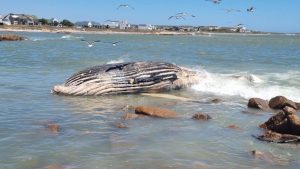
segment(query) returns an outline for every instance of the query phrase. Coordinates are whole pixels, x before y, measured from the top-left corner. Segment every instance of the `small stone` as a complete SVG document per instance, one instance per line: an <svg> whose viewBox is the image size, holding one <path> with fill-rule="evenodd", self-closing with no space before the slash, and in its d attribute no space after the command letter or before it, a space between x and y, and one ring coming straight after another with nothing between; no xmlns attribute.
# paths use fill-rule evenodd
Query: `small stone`
<svg viewBox="0 0 300 169"><path fill-rule="evenodd" d="M46 124L46 127L48 130L49 131L52 133L56 134L60 132L61 129L59 125L52 123L48 123L50 124Z"/></svg>
<svg viewBox="0 0 300 169"><path fill-rule="evenodd" d="M194 114L192 117L192 119L197 120L205 120L205 121L213 118L210 118L212 117L207 114L199 112L199 113Z"/></svg>
<svg viewBox="0 0 300 169"><path fill-rule="evenodd" d="M249 99L248 103L248 107L261 109L264 110L268 110L269 108L268 102L269 101L258 98L253 98Z"/></svg>
<svg viewBox="0 0 300 169"><path fill-rule="evenodd" d="M135 113L137 114L141 114L155 117L164 118L173 118L177 117L177 113L171 110L159 108L146 106L139 106L135 108Z"/></svg>
<svg viewBox="0 0 300 169"><path fill-rule="evenodd" d="M121 128L127 128L129 127L122 123L118 123L117 122L116 127Z"/></svg>
<svg viewBox="0 0 300 169"><path fill-rule="evenodd" d="M297 109L297 108L296 104L292 101L288 99L283 96L277 96L273 98L269 101L269 106L274 109L281 109L285 107L286 106L293 107L291 108Z"/></svg>
<svg viewBox="0 0 300 169"><path fill-rule="evenodd" d="M242 130L239 126L232 124L233 125L229 125L228 128L236 130Z"/></svg>
<svg viewBox="0 0 300 169"><path fill-rule="evenodd" d="M222 99L216 98L214 99L212 99L211 102L214 103L218 103L222 102Z"/></svg>

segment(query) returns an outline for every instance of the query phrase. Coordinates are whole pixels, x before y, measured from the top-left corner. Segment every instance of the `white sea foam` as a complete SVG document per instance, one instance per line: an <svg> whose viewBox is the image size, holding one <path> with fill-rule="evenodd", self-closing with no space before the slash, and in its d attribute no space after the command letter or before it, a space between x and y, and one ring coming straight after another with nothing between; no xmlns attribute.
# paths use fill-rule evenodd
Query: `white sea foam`
<svg viewBox="0 0 300 169"><path fill-rule="evenodd" d="M287 97L295 101L300 101L300 89L296 86L291 84L287 86L283 81L279 81L275 83L270 81L270 74L259 76L252 74L232 75L234 74L223 74L211 73L204 70L199 72L200 82L191 88L195 90L200 92L209 93L216 95L237 96L244 97L242 98L248 99L252 97L257 97L265 99L270 99L275 96L282 95ZM285 77L289 77L286 74Z"/></svg>
<svg viewBox="0 0 300 169"><path fill-rule="evenodd" d="M84 37L78 36L68 35L64 35L60 38L63 39L70 40L77 39L81 39Z"/></svg>

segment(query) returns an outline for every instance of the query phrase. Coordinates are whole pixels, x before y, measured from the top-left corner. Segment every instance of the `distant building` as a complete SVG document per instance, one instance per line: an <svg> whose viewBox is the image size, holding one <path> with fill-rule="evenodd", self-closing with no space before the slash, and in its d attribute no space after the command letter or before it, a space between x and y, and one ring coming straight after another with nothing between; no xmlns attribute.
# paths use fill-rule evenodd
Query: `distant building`
<svg viewBox="0 0 300 169"><path fill-rule="evenodd" d="M92 28L90 27L94 27L93 26L92 22L89 21L87 25L87 27Z"/></svg>
<svg viewBox="0 0 300 169"><path fill-rule="evenodd" d="M22 14L15 14L11 13L7 15L2 18L2 24L7 25L12 25L10 24L18 25L16 24L23 25L34 25L38 22L36 17L30 15Z"/></svg>
<svg viewBox="0 0 300 169"><path fill-rule="evenodd" d="M129 25L127 21L119 21L119 29L124 29L122 30L127 29L131 28L130 27L130 23Z"/></svg>
<svg viewBox="0 0 300 169"><path fill-rule="evenodd" d="M138 30L154 30L157 28L153 25L145 24L139 24L138 26Z"/></svg>
<svg viewBox="0 0 300 169"><path fill-rule="evenodd" d="M59 20L55 18L51 18L50 20L50 24L54 26L58 26L59 24Z"/></svg>

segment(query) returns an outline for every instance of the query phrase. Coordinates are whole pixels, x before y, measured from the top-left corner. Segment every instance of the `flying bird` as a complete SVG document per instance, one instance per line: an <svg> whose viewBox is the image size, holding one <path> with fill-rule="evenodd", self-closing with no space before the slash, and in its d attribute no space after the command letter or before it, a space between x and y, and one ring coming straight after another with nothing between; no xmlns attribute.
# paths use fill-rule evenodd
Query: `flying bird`
<svg viewBox="0 0 300 169"><path fill-rule="evenodd" d="M112 46L117 46L118 42L119 43L123 41L118 41L114 42L102 42L104 43L108 43L114 45Z"/></svg>
<svg viewBox="0 0 300 169"><path fill-rule="evenodd" d="M132 8L130 9L134 10L134 8L126 4L122 4L118 6L117 9L118 10L123 7L128 8Z"/></svg>
<svg viewBox="0 0 300 169"><path fill-rule="evenodd" d="M81 39L81 41L85 42L88 46L89 47L93 47L95 43L100 42L100 40L97 40L92 42L86 41L88 40Z"/></svg>
<svg viewBox="0 0 300 169"><path fill-rule="evenodd" d="M175 16L171 16L167 19L169 20L173 18L178 19L185 19L183 16L179 15L173 15Z"/></svg>
<svg viewBox="0 0 300 169"><path fill-rule="evenodd" d="M108 20L103 21L105 22L118 23L120 21Z"/></svg>
<svg viewBox="0 0 300 169"><path fill-rule="evenodd" d="M214 3L215 4L220 4L222 0L207 0L205 1L210 1Z"/></svg>
<svg viewBox="0 0 300 169"><path fill-rule="evenodd" d="M247 12L254 12L255 8L252 6L249 8L247 8Z"/></svg>
<svg viewBox="0 0 300 169"><path fill-rule="evenodd" d="M182 12L178 13L174 16L186 16L197 17L195 15L187 13L188 12Z"/></svg>

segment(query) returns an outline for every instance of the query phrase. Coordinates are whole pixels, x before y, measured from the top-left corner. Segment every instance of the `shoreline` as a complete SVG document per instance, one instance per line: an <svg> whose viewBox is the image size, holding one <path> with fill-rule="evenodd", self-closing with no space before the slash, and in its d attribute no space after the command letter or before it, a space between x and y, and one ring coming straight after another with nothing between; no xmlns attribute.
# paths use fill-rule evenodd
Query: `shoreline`
<svg viewBox="0 0 300 169"><path fill-rule="evenodd" d="M108 35L112 34L127 35L160 35L164 36L165 35L169 36L174 35L180 35L201 36L222 35L265 35L280 34L284 34L282 33L237 33L231 32L233 33L223 32L206 32L202 31L196 32L188 32L168 31L132 31L112 30L99 30L93 29L87 30L83 30L68 28L43 27L33 27L29 26L23 27L15 27L9 26L11 27L0 27L0 31L5 32L28 32L47 33L51 33L72 34L101 34Z"/></svg>

